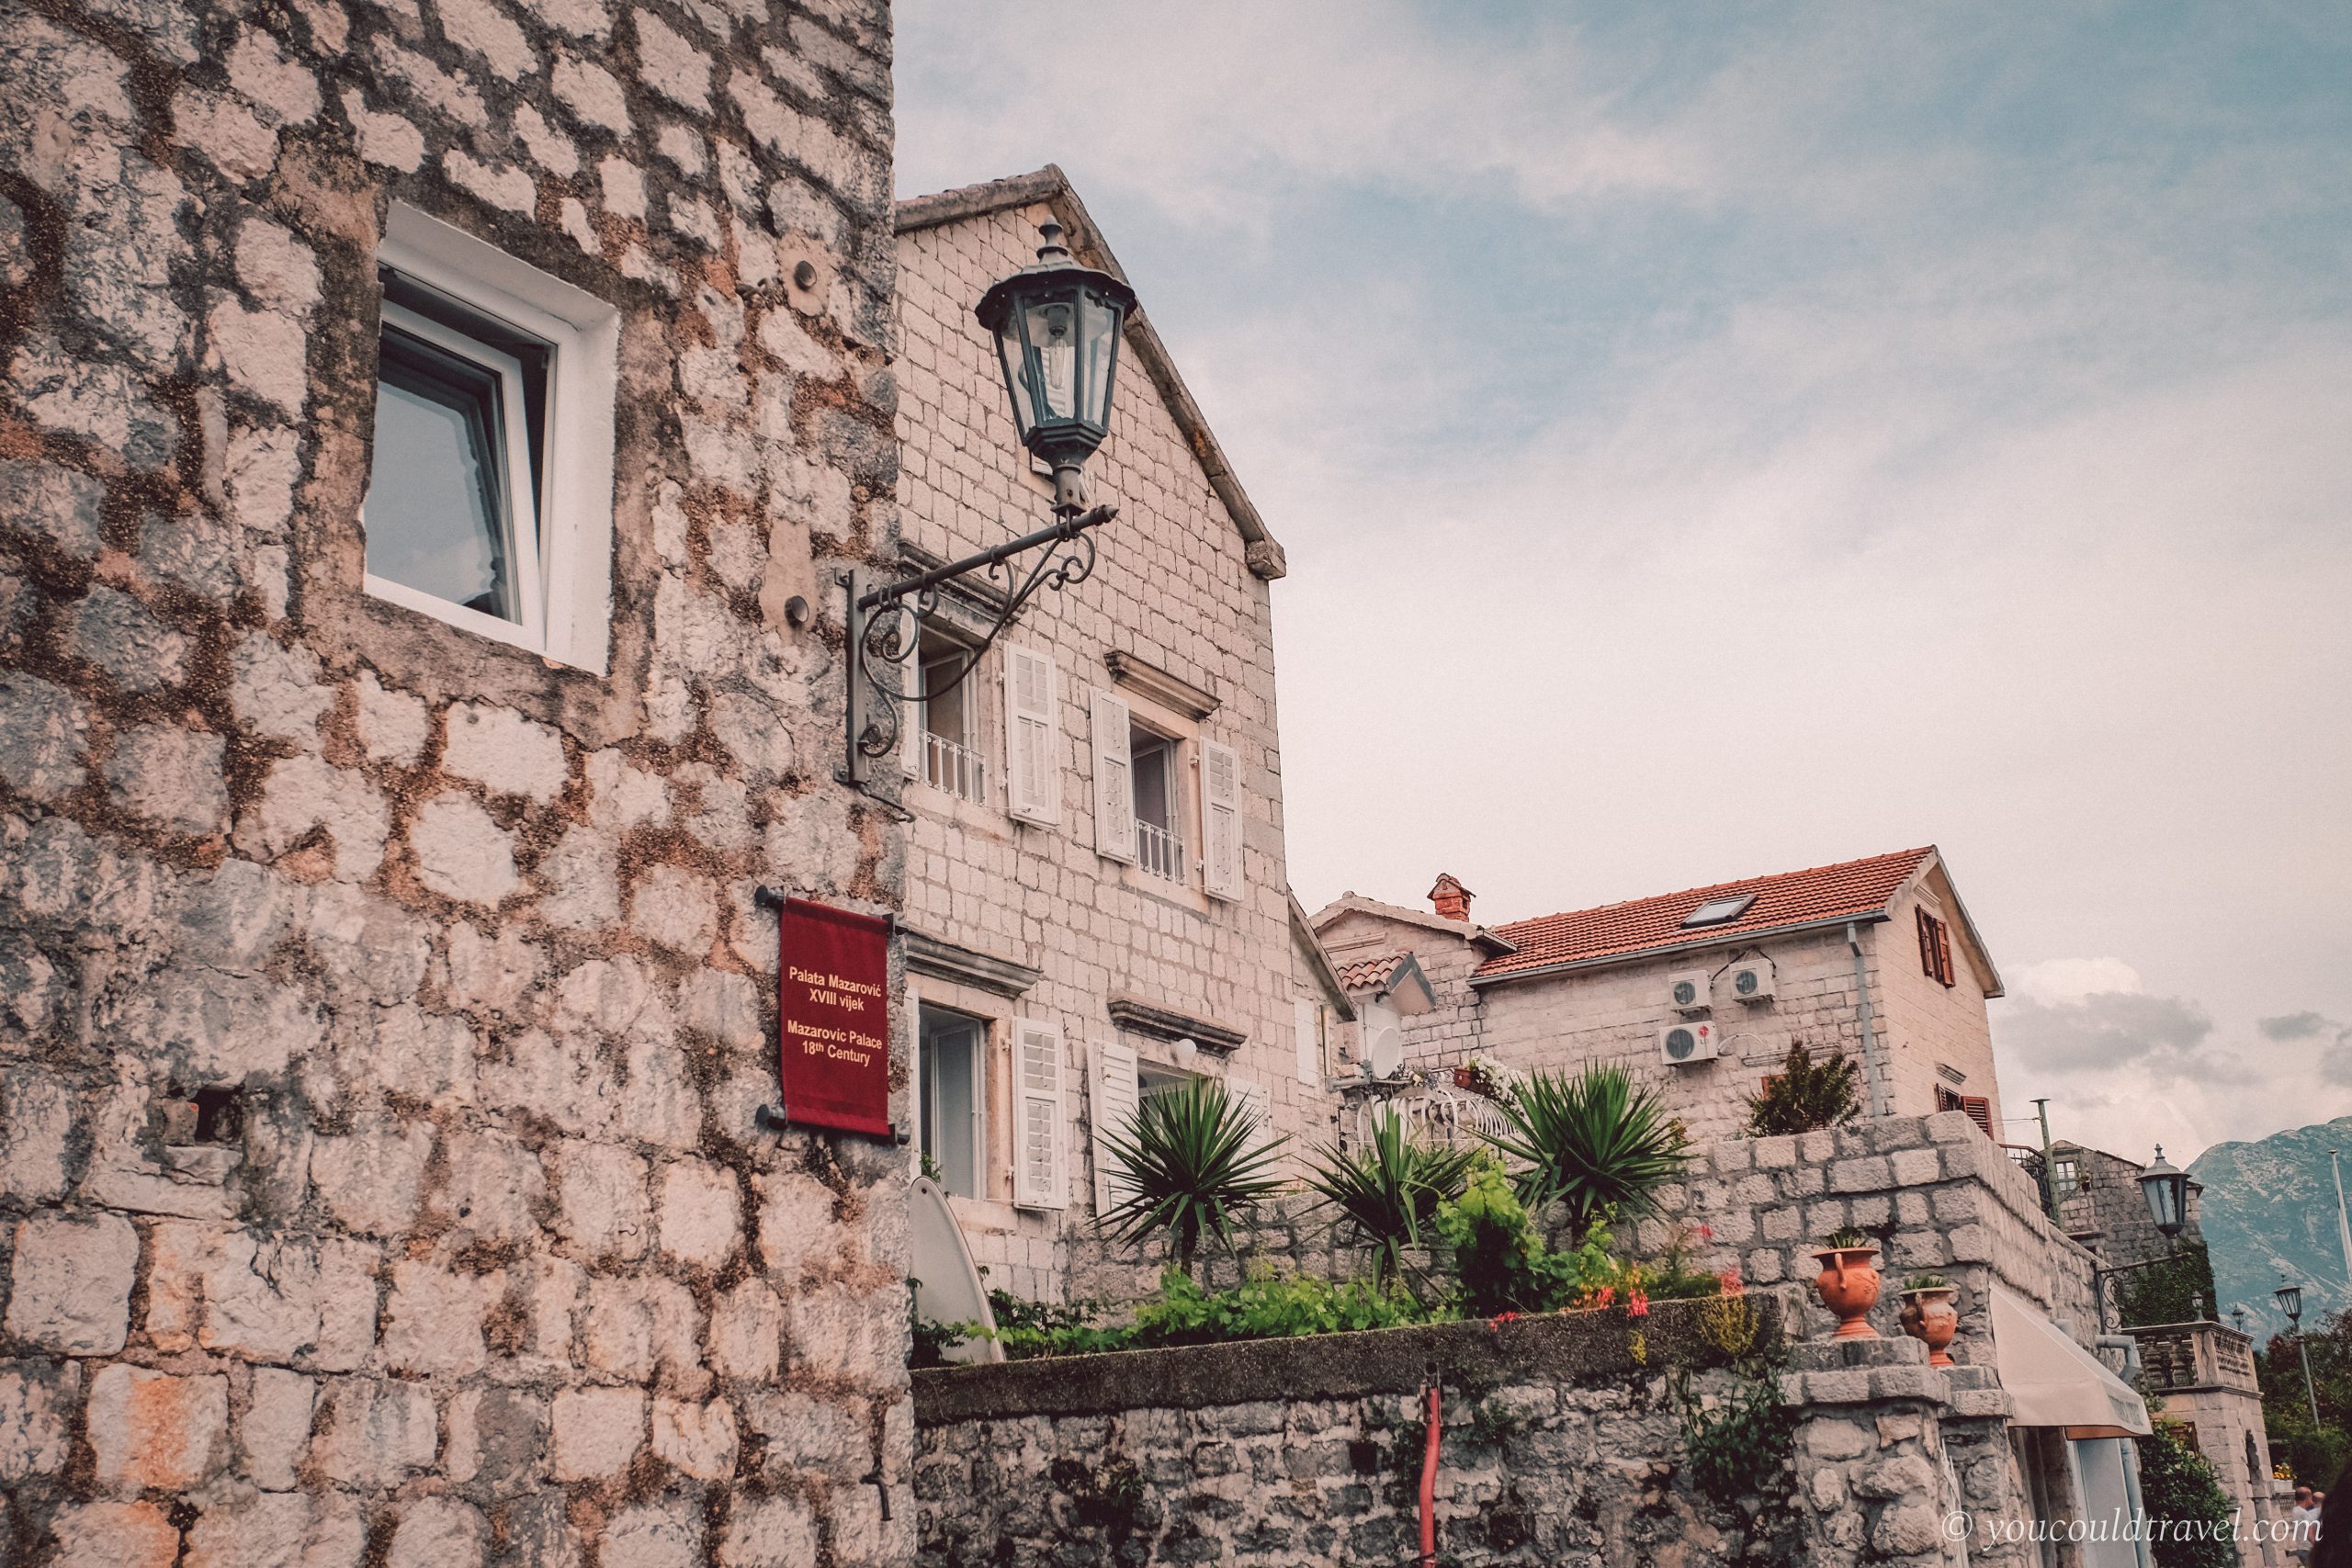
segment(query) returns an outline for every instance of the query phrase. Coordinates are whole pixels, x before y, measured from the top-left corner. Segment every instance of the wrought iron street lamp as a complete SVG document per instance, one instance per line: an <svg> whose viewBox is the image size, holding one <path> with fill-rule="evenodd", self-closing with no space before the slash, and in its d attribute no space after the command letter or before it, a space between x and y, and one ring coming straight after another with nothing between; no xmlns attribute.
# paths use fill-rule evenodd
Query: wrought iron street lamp
<svg viewBox="0 0 2352 1568"><path fill-rule="evenodd" d="M2185 1225L2185 1208L2188 1174L2165 1161L2161 1145L2156 1145L2154 1161L2144 1168L2137 1179L2156 1228L2168 1238L2177 1237Z"/></svg>
<svg viewBox="0 0 2352 1568"><path fill-rule="evenodd" d="M1053 525L901 581L882 583L865 568L848 572L845 631L848 667L846 782L864 786L876 760L897 750L905 708L941 697L968 678L981 657L1041 588L1063 589L1090 576L1095 551L1089 531L1115 518L1115 505L1084 503L1083 466L1107 437L1121 342L1136 297L1123 279L1078 263L1065 244L1058 221L1042 223L1036 262L990 286L975 310L994 342L1022 445L1054 473ZM963 650L954 671L918 690L910 659L919 647L922 621L936 611L940 588L978 570L994 579L1002 605L984 636ZM1041 551L1024 573L1012 562L1033 548Z"/></svg>
<svg viewBox="0 0 2352 1568"><path fill-rule="evenodd" d="M2321 1425L2314 1386L2309 1364L2307 1345L2300 1331L2300 1320L2302 1314L2302 1292L2300 1285L2288 1281L2282 1274L2282 1283L2273 1293L2282 1312L2290 1320L2290 1333L2297 1345L2306 1388L2308 1404L2314 1428Z"/></svg>

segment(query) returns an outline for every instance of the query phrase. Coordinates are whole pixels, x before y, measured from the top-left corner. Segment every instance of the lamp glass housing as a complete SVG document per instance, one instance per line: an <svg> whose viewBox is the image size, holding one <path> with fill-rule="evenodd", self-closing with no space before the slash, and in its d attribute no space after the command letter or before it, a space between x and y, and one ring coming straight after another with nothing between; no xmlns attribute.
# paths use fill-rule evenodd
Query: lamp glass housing
<svg viewBox="0 0 2352 1568"><path fill-rule="evenodd" d="M2289 1317L2290 1322L2299 1320L2301 1314L2301 1289L2299 1285L2289 1283L2280 1286L2273 1292L2283 1314Z"/></svg>
<svg viewBox="0 0 2352 1568"><path fill-rule="evenodd" d="M1057 468L1080 467L1105 440L1125 320L1136 302L1131 288L1110 274L1078 265L1059 242L1059 225L1047 223L1037 264L997 282L983 296L976 313L995 342L1020 440L1030 452Z"/></svg>
<svg viewBox="0 0 2352 1568"><path fill-rule="evenodd" d="M2164 1158L2160 1145L2155 1159L2137 1179L2154 1224L2167 1237L2177 1236L2184 1227L2187 1173L2173 1167Z"/></svg>

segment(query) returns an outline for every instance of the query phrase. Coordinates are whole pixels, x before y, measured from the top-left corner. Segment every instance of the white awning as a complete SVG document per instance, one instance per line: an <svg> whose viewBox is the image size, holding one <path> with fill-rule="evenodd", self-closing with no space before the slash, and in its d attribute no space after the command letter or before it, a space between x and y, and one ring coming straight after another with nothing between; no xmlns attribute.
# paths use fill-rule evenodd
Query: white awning
<svg viewBox="0 0 2352 1568"><path fill-rule="evenodd" d="M1996 1364L2001 1382L2013 1403L2017 1426L2064 1428L2067 1437L2084 1438L2149 1435L2152 1428L2143 1400L2092 1354L2022 1298L1996 1285L1993 1290L1992 1316Z"/></svg>

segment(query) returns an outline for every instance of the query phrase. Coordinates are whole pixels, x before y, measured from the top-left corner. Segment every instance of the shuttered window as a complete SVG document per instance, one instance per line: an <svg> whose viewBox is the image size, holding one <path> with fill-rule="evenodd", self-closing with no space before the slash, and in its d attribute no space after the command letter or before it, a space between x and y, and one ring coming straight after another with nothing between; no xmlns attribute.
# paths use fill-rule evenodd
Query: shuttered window
<svg viewBox="0 0 2352 1568"><path fill-rule="evenodd" d="M1007 646L1005 675L1008 809L1013 817L1048 826L1058 820L1060 778L1055 663L1049 655L1032 649Z"/></svg>
<svg viewBox="0 0 2352 1568"><path fill-rule="evenodd" d="M1023 1019L1016 1023L1014 1203L1030 1209L1057 1209L1066 1205L1065 1157L1067 1112L1063 1089L1062 1034L1057 1025L1046 1021Z"/></svg>
<svg viewBox="0 0 2352 1568"><path fill-rule="evenodd" d="M1118 1179L1121 1168L1107 1142L1111 1134L1127 1135L1141 1100L1137 1053L1133 1047L1116 1040L1098 1041L1092 1054L1089 1112L1091 1124L1091 1145L1096 1214L1106 1214L1124 1197L1125 1184Z"/></svg>
<svg viewBox="0 0 2352 1568"><path fill-rule="evenodd" d="M1230 748L1205 739L1200 744L1203 793L1203 857L1205 892L1225 900L1239 900L1243 896L1242 823L1240 771L1237 753Z"/></svg>
<svg viewBox="0 0 2352 1568"><path fill-rule="evenodd" d="M1322 1077L1324 1010L1320 1003L1308 999L1295 999L1295 1043L1296 1054L1296 1077L1302 1084L1314 1085Z"/></svg>
<svg viewBox="0 0 2352 1568"><path fill-rule="evenodd" d="M1948 987L1955 984L1951 952L1949 931L1945 922L1930 915L1924 909L1917 909L1916 916L1920 955L1923 972Z"/></svg>
<svg viewBox="0 0 2352 1568"><path fill-rule="evenodd" d="M1132 714L1128 703L1114 694L1097 691L1091 704L1091 749L1093 753L1095 846L1100 855L1132 864L1137 856L1136 815L1130 739Z"/></svg>

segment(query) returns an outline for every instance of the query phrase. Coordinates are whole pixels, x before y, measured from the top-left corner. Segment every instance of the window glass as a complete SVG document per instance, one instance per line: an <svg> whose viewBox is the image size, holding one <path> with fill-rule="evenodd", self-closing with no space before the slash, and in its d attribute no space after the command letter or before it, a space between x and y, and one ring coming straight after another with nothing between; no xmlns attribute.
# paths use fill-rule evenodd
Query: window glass
<svg viewBox="0 0 2352 1568"><path fill-rule="evenodd" d="M1172 771L1174 742L1139 728L1132 732L1131 744L1136 818L1166 832L1175 829L1174 792Z"/></svg>
<svg viewBox="0 0 2352 1568"><path fill-rule="evenodd" d="M368 571L488 615L520 620L503 475L505 466L499 376L396 328L385 329L380 361L372 479L366 502Z"/></svg>
<svg viewBox="0 0 2352 1568"><path fill-rule="evenodd" d="M955 1196L981 1197L982 1066L986 1028L981 1021L925 1007L920 1011L919 1064L922 1082L921 1151L936 1165L941 1188Z"/></svg>
<svg viewBox="0 0 2352 1568"><path fill-rule="evenodd" d="M958 746L970 747L974 744L967 698L973 688L968 681L954 685L967 662L966 650L942 637L924 637L921 658L922 691L940 694L924 703L924 725L927 733Z"/></svg>

